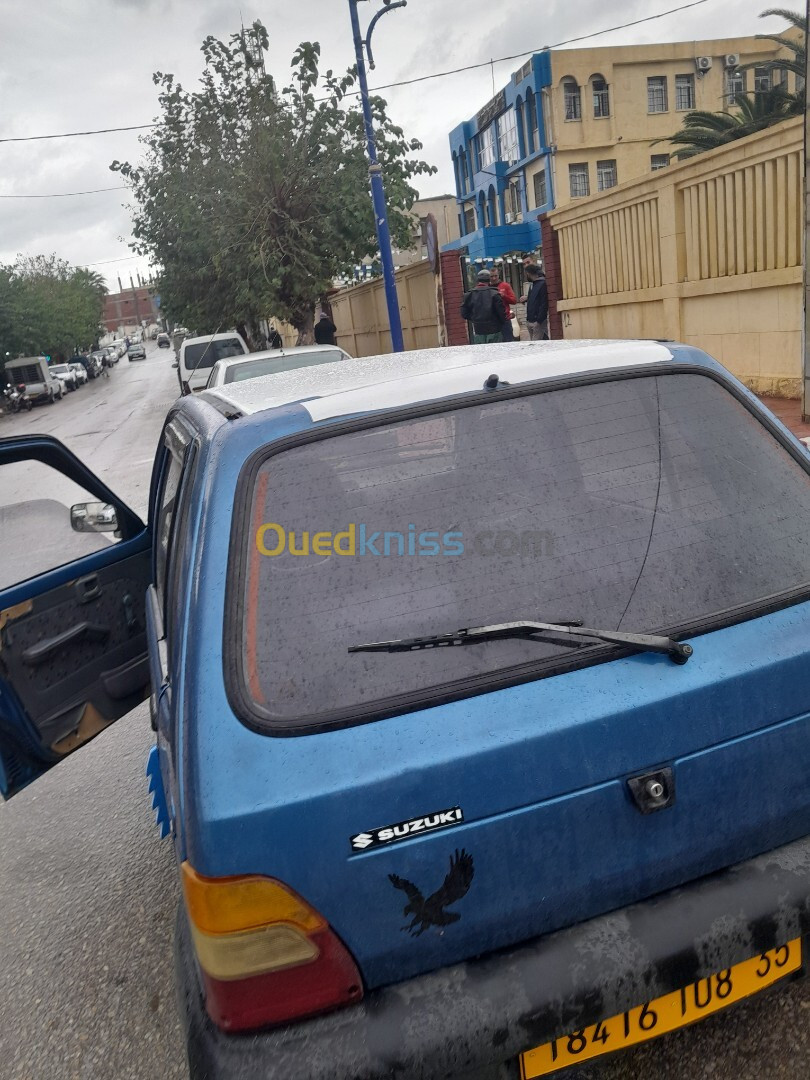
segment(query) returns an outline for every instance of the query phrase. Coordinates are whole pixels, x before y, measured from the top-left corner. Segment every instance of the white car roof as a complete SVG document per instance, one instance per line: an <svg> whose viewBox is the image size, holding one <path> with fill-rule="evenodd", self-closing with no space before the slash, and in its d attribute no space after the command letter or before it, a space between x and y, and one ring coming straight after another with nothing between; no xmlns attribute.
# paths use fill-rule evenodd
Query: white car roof
<svg viewBox="0 0 810 1080"><path fill-rule="evenodd" d="M207 343L215 341L226 340L236 338L242 340L240 335L236 330L228 332L223 332L210 335L205 335L194 337L185 337L181 347L193 344L200 343Z"/></svg>
<svg viewBox="0 0 810 1080"><path fill-rule="evenodd" d="M559 341L501 343L420 350L353 359L287 371L222 385L204 392L203 397L215 397L243 414L251 414L300 401L315 421L345 415L395 407L481 389L487 377L495 372L502 381L513 383L673 360L671 349L656 341L620 340L563 340Z"/></svg>

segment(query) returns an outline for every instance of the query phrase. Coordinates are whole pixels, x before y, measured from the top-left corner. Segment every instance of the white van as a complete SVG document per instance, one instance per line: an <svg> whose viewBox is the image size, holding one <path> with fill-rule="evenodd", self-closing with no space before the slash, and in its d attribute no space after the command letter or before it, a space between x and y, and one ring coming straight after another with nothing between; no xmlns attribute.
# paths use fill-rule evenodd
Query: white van
<svg viewBox="0 0 810 1080"><path fill-rule="evenodd" d="M206 385L212 366L221 359L250 353L248 347L241 335L235 331L199 337L185 338L181 344L178 360L178 374L180 382L181 393L186 394L203 389Z"/></svg>
<svg viewBox="0 0 810 1080"><path fill-rule="evenodd" d="M51 402L62 399L64 392L63 382L52 373L45 356L30 356L7 361L5 366L6 381L13 385L26 384L26 397L35 402Z"/></svg>

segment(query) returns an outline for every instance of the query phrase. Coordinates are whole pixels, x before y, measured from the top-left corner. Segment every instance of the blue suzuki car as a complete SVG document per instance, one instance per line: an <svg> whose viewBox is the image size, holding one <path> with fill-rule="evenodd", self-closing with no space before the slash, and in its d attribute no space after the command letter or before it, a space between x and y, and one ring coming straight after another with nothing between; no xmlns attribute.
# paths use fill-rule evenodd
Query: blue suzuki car
<svg viewBox="0 0 810 1080"><path fill-rule="evenodd" d="M810 459L803 446L718 364L694 348L651 342L556 342L424 351L280 373L183 398L169 412L155 462L147 527L57 441L41 435L0 440L0 466L35 460L83 487L93 499L62 512L95 549L0 591L0 785L7 798L92 738L150 692L156 746L147 765L159 824L174 844L183 891L175 938L178 992L194 1080L540 1077L671 1031L803 972L810 910Z"/></svg>

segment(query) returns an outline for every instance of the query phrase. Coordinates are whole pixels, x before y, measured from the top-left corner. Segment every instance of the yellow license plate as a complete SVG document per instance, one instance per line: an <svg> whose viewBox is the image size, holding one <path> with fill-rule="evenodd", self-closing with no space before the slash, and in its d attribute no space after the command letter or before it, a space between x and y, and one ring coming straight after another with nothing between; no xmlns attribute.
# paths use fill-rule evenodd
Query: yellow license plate
<svg viewBox="0 0 810 1080"><path fill-rule="evenodd" d="M796 938L788 943L678 990L588 1027L554 1040L521 1055L521 1073L523 1080L532 1080L577 1063L640 1043L690 1024L758 992L802 967L801 938Z"/></svg>

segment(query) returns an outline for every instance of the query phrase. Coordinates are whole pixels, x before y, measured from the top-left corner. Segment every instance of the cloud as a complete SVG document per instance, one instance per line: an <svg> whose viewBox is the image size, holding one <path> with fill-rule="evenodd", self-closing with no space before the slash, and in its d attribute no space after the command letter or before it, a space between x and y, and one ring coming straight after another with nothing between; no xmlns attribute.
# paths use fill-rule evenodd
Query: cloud
<svg viewBox="0 0 810 1080"><path fill-rule="evenodd" d="M173 72L186 87L193 87L201 71L200 45L207 34L226 37L240 28L240 13L245 26L260 17L271 35L268 68L283 85L295 47L301 40L320 40L324 66L341 72L355 61L347 4L333 0L312 0L292 7L287 0L160 0L60 0L60 4L14 4L4 3L0 58L0 136L83 130L149 122L157 113L157 94L151 78L153 71ZM373 86L519 52L649 14L645 0L550 0L541 6L522 0L467 0L461 5L441 0L409 0L408 6L381 18L374 35L375 70L369 78ZM0 262L13 260L18 251L56 253L75 262L95 262L114 284L118 271L147 270L144 260L131 259L126 191L70 199L0 201ZM137 131L93 137L0 145L0 194L70 191L112 186L119 181L107 168L113 159L136 161L140 154ZM422 195L453 190L447 133L484 104L492 94L492 73L487 68L383 92L395 121L424 143L423 157L440 167L438 175L419 180ZM711 1L699 8L594 40L594 46L709 37L762 32L761 5L741 0ZM504 85L520 61L495 64L495 88ZM378 3L374 0L360 9L364 27Z"/></svg>

